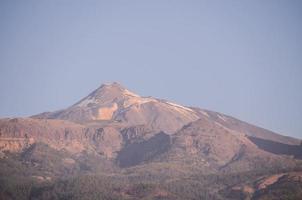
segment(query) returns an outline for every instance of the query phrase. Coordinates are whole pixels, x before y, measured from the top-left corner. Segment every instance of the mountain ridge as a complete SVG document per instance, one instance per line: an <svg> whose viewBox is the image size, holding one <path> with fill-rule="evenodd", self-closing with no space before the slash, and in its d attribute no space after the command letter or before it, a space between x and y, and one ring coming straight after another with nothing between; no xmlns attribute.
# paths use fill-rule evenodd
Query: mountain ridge
<svg viewBox="0 0 302 200"><path fill-rule="evenodd" d="M165 100L152 97L142 97L132 92L117 82L109 84L104 84L82 99L69 107L58 111L38 114L28 118L11 118L0 119L0 173L11 178L17 173L26 179L32 179L39 182L55 183L63 177L71 179L75 176L104 174L110 181L115 180L111 175L116 176L119 180L129 179L131 184L142 180L148 183L156 184L160 183L166 185L172 182L176 184L178 180L193 180L192 177L205 176L229 177L233 175L254 173L258 176L263 175L272 175L276 173L291 173L295 170L302 170L302 149L301 140L278 134L221 113L199 108L188 107ZM225 194L231 195L244 192L222 182L212 183L218 187L210 191L213 199L226 199ZM245 186L247 179L238 180L231 178L235 185ZM10 166L22 166L19 171L11 172ZM28 173L22 170L28 170L33 174L29 177L23 175ZM124 188L118 190L123 192Z"/></svg>
<svg viewBox="0 0 302 200"><path fill-rule="evenodd" d="M134 112L130 107L144 104L161 103L167 105L171 108L176 109L180 109L180 113L181 112L188 114L186 111L191 112L190 114L193 114L193 117L189 117L189 119L185 119L183 123L176 128L172 128L172 132L179 130L182 126L201 118L205 117L209 117L221 123L225 123L225 118L236 123L239 121L248 127L248 129L253 129L253 127L260 128L256 126L246 122L237 119L228 115L208 110L195 107L191 107L185 106L162 99L158 99L153 97L142 97L132 92L125 87L121 84L117 82L113 82L111 83L103 84L87 96L66 109L58 110L60 111L49 112L38 114L30 117L35 118L62 119L78 122L101 120L109 120L126 121L129 119L124 119L123 112L127 113ZM94 113L88 116L90 118L78 119L70 118L66 112L71 112L75 107L88 106L89 103L100 104L96 106L98 108L92 108ZM279 133L280 137L287 137L288 141L285 140L281 142L285 142L293 144L297 141L290 136L284 136ZM131 125L141 125L146 123L145 121L141 121L132 123ZM264 128L262 128L264 132L275 134L277 134ZM130 118L135 118L139 114L134 114L134 115L128 117ZM171 131L166 129L162 131L168 132ZM127 96L133 97L127 100ZM99 119L96 113L100 114ZM114 115L115 111L120 111ZM94 103L91 99L96 100ZM151 119L147 119L147 121L151 121ZM252 135L257 137L260 135ZM97 99L101 100L99 103ZM77 114L82 112L78 111ZM117 105L118 102L121 105ZM152 105L151 108L155 108ZM247 127L241 127L243 129ZM90 104L90 106L94 106Z"/></svg>

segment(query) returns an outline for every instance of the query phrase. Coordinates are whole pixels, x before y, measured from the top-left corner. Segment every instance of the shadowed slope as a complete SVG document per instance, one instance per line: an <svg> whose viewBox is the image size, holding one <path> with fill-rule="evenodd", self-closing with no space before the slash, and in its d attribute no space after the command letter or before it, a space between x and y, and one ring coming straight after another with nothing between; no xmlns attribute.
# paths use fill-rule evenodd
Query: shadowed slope
<svg viewBox="0 0 302 200"><path fill-rule="evenodd" d="M137 165L145 161L150 161L157 156L167 151L170 147L170 136L164 133L159 133L154 136L149 139L149 140L137 143L130 144L124 148L119 153L117 159L117 161L121 167L128 167L132 166Z"/></svg>
<svg viewBox="0 0 302 200"><path fill-rule="evenodd" d="M295 157L295 158L302 159L302 145L293 145L285 144L269 140L253 137L249 137L249 139L259 147L259 148L272 153L276 154L287 155L291 155Z"/></svg>

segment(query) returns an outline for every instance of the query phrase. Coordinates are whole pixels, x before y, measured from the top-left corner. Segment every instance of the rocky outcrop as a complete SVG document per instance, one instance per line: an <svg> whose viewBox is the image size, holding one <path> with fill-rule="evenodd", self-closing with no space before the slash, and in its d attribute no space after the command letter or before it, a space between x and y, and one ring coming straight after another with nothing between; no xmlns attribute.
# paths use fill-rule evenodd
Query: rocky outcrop
<svg viewBox="0 0 302 200"><path fill-rule="evenodd" d="M35 141L33 138L21 138L7 137L5 138L1 137L0 140L0 151L5 152L5 151L14 152L21 152L25 149L31 146Z"/></svg>
<svg viewBox="0 0 302 200"><path fill-rule="evenodd" d="M224 191L225 195L229 199L243 199L248 200L281 199L301 199L302 195L302 172L288 172L286 173L281 173L261 176L259 177L254 177L246 182L240 183L228 188Z"/></svg>
<svg viewBox="0 0 302 200"><path fill-rule="evenodd" d="M109 159L116 157L116 152L121 149L123 141L119 130L111 127L88 127L67 121L57 120L44 120L25 118L18 118L16 119L6 119L0 120L0 131L1 135L0 140L0 146L1 150L5 150L13 152L19 152L36 142L41 142L47 144L51 147L58 150L64 149L72 153L78 153L85 151L92 153L97 153Z"/></svg>

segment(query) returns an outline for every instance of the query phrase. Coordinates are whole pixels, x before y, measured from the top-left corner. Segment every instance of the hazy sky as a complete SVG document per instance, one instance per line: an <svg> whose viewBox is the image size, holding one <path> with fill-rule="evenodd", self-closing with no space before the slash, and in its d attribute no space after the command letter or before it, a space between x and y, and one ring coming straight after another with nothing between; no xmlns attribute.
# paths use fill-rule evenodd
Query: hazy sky
<svg viewBox="0 0 302 200"><path fill-rule="evenodd" d="M302 0L284 0L263 0L193 1L137 0L110 1L42 0L29 1L0 0L0 117L26 116L45 111L51 111L67 107L82 98L105 82L118 81L131 90L145 96L153 96L171 100L185 105L201 107L221 112L286 135L302 138Z"/></svg>

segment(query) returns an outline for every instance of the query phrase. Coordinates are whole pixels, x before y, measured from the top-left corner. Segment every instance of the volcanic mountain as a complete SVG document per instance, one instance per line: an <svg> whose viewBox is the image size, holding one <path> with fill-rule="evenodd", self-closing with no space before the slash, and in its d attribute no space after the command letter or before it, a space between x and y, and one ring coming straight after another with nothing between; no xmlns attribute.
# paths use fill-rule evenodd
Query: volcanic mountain
<svg viewBox="0 0 302 200"><path fill-rule="evenodd" d="M81 123L85 123L93 121L99 121L118 122L126 125L127 126L148 125L153 129L165 131L167 133L173 133L184 125L196 120L199 118L197 112L190 108L179 105L171 102L150 97L142 97L128 90L118 83L115 82L111 84L104 84L89 95L69 108L54 112L37 115L33 118L61 119Z"/></svg>
<svg viewBox="0 0 302 200"><path fill-rule="evenodd" d="M293 145L300 144L300 141L296 139L280 135L244 122L234 118L217 112L209 111L204 109L188 107L165 100L149 97L142 97L130 91L120 84L114 81L112 84L104 84L87 96L67 109L39 114L31 117L38 119L55 119L66 120L82 124L103 124L110 125L117 124L124 127L137 126L145 126L156 132L162 131L168 134L172 134L183 128L184 125L189 125L190 123L201 119L213 122L222 126L223 127L242 133L248 136L260 138Z"/></svg>
<svg viewBox="0 0 302 200"><path fill-rule="evenodd" d="M58 111L42 113L28 118L0 119L0 155L1 159L0 174L10 178L16 174L30 174L23 177L27 179L55 184L63 177L68 178L80 175L103 174L113 174L120 179L127 177L128 184L132 185L139 180L154 184L163 183L168 184L174 181L203 176L209 176L213 174L227 176L231 174L253 173L257 176L299 170L301 166L302 150L299 139L283 136L220 113L199 108L188 107L165 100L149 97L142 97L130 91L118 83L104 84L81 100L68 108ZM224 183L216 183L215 189L211 189L210 193L217 199L227 193L229 185L225 187ZM157 185L152 192L164 194L165 198L177 199L170 190L158 192ZM120 195L132 198L122 187L118 189ZM9 166L23 166L14 171ZM150 196L157 196L150 191ZM233 184L239 185L244 183L238 182ZM136 192L133 199L138 198Z"/></svg>

